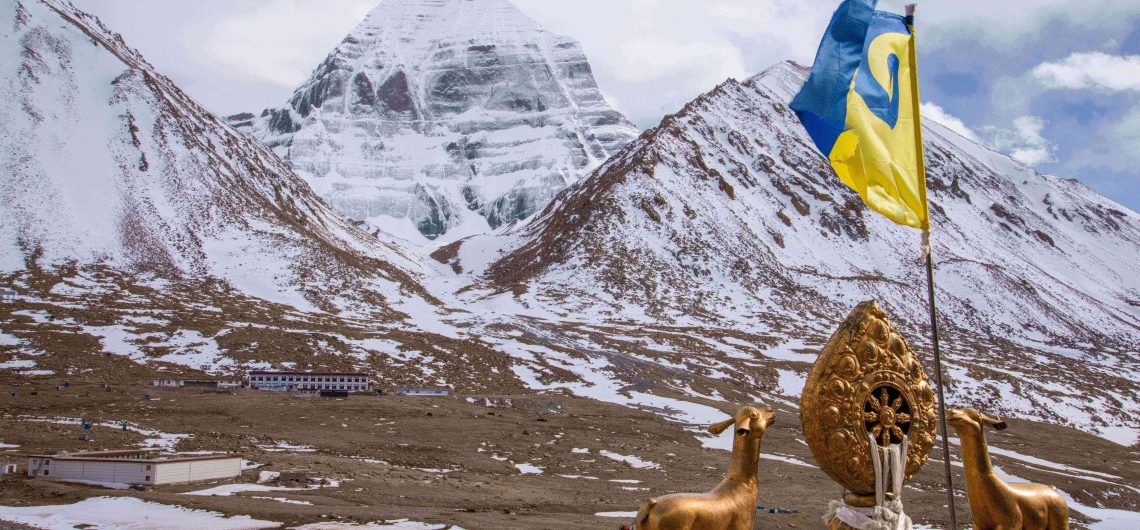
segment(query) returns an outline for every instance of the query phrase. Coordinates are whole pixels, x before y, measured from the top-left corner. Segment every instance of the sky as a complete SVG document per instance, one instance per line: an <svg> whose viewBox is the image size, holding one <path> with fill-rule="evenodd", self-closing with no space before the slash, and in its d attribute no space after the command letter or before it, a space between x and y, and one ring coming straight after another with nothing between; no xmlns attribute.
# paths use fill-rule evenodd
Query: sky
<svg viewBox="0 0 1140 530"><path fill-rule="evenodd" d="M1140 211L1140 0L935 0L920 3L918 14L919 67L925 115L1045 173L1077 179L1135 211ZM837 0L513 0L516 6L549 30L581 41L602 90L611 103L644 129L731 76L741 80L787 58L809 65ZM281 105L321 61L380 0L72 0L75 5L98 16L199 102L218 114L227 115ZM880 0L879 9L901 12L904 0Z"/></svg>

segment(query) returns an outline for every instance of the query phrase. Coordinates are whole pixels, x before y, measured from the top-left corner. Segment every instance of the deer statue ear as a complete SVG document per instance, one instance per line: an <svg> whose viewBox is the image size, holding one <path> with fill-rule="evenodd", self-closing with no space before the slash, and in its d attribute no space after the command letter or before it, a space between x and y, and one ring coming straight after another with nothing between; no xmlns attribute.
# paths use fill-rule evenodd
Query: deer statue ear
<svg viewBox="0 0 1140 530"><path fill-rule="evenodd" d="M986 424L992 427L996 430L1003 430L1008 427L1007 423L999 418L991 417L981 414L979 414L981 421Z"/></svg>
<svg viewBox="0 0 1140 530"><path fill-rule="evenodd" d="M735 425L735 418L730 418L730 419L709 426L708 429L709 432L715 435L719 435L730 426Z"/></svg>

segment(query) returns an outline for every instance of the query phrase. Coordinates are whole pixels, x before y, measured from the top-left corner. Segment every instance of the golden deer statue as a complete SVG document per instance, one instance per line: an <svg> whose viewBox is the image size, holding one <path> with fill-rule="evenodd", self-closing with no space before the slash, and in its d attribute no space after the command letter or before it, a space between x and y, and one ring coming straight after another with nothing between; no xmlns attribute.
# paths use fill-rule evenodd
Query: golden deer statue
<svg viewBox="0 0 1140 530"><path fill-rule="evenodd" d="M775 420L774 412L770 408L761 410L749 405L739 409L734 417L709 427L708 431L715 435L719 435L730 426L735 426L730 466L726 478L710 492L702 494L674 494L651 499L642 505L637 515L637 530L752 530L758 492L758 470L761 440L766 430Z"/></svg>
<svg viewBox="0 0 1140 530"><path fill-rule="evenodd" d="M996 475L991 462L983 430L986 425L1001 431L1006 428L1006 423L997 418L989 417L972 408L952 410L948 416L948 421L955 429L960 439L968 494L975 530L1069 530L1068 505L1054 487L1036 484L1008 484Z"/></svg>

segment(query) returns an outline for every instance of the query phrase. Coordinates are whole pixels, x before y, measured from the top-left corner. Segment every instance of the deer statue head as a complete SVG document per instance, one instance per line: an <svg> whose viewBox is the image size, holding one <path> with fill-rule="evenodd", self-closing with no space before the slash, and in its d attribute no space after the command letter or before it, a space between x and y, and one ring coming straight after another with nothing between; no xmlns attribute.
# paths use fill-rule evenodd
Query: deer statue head
<svg viewBox="0 0 1140 530"><path fill-rule="evenodd" d="M733 418L708 426L708 431L715 435L719 435L729 427L735 425L734 435L738 437L753 438L762 437L768 426L775 422L775 414L771 408L760 409L750 406L746 406L739 409Z"/></svg>
<svg viewBox="0 0 1140 530"><path fill-rule="evenodd" d="M961 432L980 433L984 426L990 426L997 430L1004 430L1007 426L1006 422L998 418L991 417L981 413L975 409L971 408L955 409L950 412L947 417L947 421L957 430Z"/></svg>

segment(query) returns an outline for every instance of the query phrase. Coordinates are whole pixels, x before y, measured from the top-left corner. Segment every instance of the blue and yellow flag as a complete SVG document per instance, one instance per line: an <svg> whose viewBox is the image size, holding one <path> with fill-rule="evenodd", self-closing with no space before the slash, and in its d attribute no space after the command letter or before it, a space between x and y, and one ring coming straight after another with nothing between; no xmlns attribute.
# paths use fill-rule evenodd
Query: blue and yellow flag
<svg viewBox="0 0 1140 530"><path fill-rule="evenodd" d="M901 16L875 10L877 0L845 0L834 14L821 43L809 78L791 105L817 146L827 157L841 180L858 193L869 207L899 224L924 229L929 229L929 214L926 195L918 109L919 99L915 64L913 27Z"/></svg>

